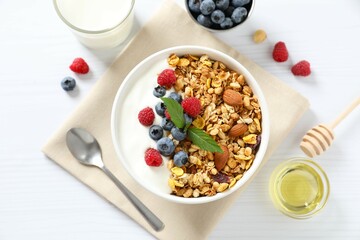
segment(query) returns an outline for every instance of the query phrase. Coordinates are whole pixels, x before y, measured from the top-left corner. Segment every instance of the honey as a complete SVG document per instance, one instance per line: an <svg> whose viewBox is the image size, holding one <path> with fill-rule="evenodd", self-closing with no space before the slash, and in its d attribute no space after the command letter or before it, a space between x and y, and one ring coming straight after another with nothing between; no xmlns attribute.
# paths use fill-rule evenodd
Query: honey
<svg viewBox="0 0 360 240"><path fill-rule="evenodd" d="M276 207L284 213L292 217L299 218L306 218L319 211L325 205L329 192L328 180L325 174L319 165L309 160L301 159L299 158L290 160L278 166L273 173L270 180L270 195Z"/></svg>

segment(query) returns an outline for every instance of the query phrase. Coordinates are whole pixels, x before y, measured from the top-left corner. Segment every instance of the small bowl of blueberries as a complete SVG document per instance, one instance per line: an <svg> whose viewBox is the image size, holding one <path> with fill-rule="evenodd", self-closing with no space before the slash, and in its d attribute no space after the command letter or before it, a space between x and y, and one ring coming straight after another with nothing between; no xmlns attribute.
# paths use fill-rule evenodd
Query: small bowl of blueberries
<svg viewBox="0 0 360 240"><path fill-rule="evenodd" d="M219 32L228 30L233 29L242 24L249 18L253 10L255 0L185 0L186 8L191 18L198 24L210 31Z"/></svg>

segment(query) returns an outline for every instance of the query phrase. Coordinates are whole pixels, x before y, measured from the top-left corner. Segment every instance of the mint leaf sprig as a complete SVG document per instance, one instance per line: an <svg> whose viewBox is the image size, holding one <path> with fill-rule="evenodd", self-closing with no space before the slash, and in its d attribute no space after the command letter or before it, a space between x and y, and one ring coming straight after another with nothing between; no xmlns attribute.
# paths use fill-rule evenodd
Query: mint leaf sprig
<svg viewBox="0 0 360 240"><path fill-rule="evenodd" d="M177 127L187 133L188 138L196 145L201 149L212 152L218 152L222 153L223 151L219 146L215 140L204 131L198 128L194 127L190 127L191 123L187 123L185 127L185 121L184 112L182 106L178 102L171 98L162 97L161 99L164 103L167 109L173 123Z"/></svg>
<svg viewBox="0 0 360 240"><path fill-rule="evenodd" d="M171 98L162 97L161 99L164 103L170 115L171 119L175 126L181 129L184 127L185 123L185 121L183 109L181 105L178 102Z"/></svg>
<svg viewBox="0 0 360 240"><path fill-rule="evenodd" d="M188 136L191 141L200 148L207 151L214 152L218 152L222 153L223 151L219 146L215 140L204 131L198 128L194 127L190 127L187 131Z"/></svg>

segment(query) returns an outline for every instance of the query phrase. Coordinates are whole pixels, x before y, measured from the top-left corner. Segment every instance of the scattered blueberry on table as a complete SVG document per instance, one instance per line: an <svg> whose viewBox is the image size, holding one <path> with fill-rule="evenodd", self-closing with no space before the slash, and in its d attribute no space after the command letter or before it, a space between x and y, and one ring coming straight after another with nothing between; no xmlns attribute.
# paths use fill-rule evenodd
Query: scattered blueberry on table
<svg viewBox="0 0 360 240"><path fill-rule="evenodd" d="M75 88L76 84L76 82L74 78L70 77L66 77L62 79L61 83L61 87L66 91L71 91Z"/></svg>

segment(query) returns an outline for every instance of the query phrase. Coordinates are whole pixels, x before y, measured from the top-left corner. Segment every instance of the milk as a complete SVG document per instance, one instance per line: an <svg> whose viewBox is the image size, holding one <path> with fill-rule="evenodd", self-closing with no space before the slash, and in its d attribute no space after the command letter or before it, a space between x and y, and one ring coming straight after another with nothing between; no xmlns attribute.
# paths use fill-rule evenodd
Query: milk
<svg viewBox="0 0 360 240"><path fill-rule="evenodd" d="M93 48L108 48L116 46L125 40L128 36L130 34L133 23L133 12L134 0L55 0L54 3L57 11L61 19L67 24L82 43L87 46Z"/></svg>

